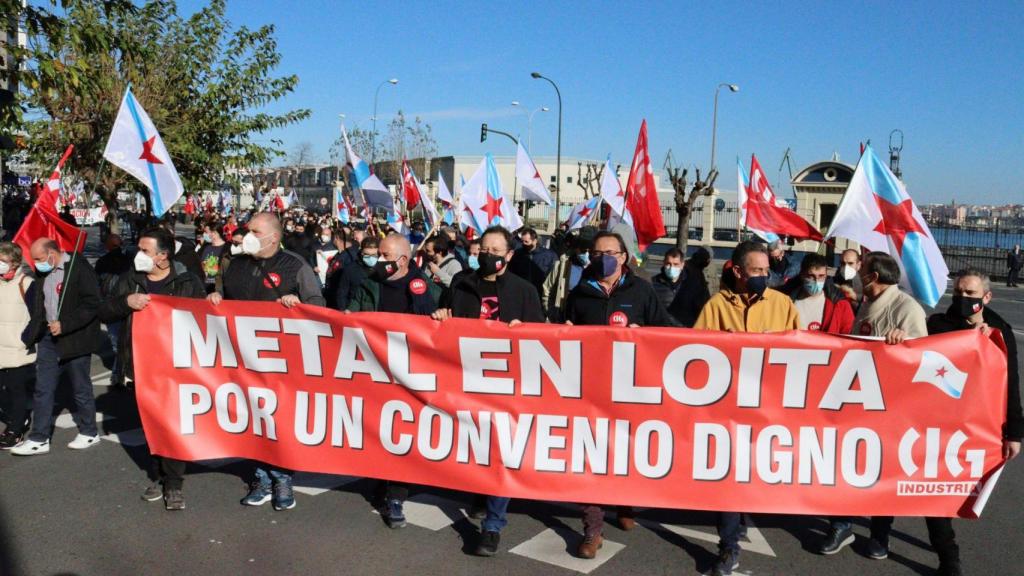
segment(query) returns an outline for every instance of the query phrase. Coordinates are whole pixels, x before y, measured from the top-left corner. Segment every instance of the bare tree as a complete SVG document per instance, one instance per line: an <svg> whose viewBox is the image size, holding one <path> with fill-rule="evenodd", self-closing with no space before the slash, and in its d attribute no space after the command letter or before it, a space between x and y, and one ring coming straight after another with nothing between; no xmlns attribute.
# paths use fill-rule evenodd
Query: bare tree
<svg viewBox="0 0 1024 576"><path fill-rule="evenodd" d="M600 193L599 187L604 168L604 164L588 163L578 162L578 169L576 185L583 190L585 200L595 197Z"/></svg>
<svg viewBox="0 0 1024 576"><path fill-rule="evenodd" d="M678 218L676 236L676 245L685 255L688 245L689 219L693 210L693 206L698 198L711 196L714 192L713 184L719 172L713 168L706 178L702 180L699 168L695 170L695 182L687 193L688 180L687 182L688 169L671 166L667 161L666 169L675 194L674 198Z"/></svg>
<svg viewBox="0 0 1024 576"><path fill-rule="evenodd" d="M309 141L304 141L297 144L293 150L289 158L291 164L297 167L302 167L307 166L316 162L315 154L313 146Z"/></svg>

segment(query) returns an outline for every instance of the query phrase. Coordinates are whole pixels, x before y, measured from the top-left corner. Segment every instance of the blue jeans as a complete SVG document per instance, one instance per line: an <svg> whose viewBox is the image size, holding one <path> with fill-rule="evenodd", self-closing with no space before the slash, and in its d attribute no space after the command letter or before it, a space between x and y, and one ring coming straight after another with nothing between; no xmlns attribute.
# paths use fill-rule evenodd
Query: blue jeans
<svg viewBox="0 0 1024 576"><path fill-rule="evenodd" d="M62 374L66 374L71 383L76 410L71 414L80 434L88 436L96 436L98 432L96 424L96 411L92 383L89 376L91 355L87 354L66 360L61 360L55 342L48 333L37 345L36 384L33 400L33 421L28 439L39 442L47 441L50 437L53 424L53 412L56 391Z"/></svg>
<svg viewBox="0 0 1024 576"><path fill-rule="evenodd" d="M486 515L481 524L481 530L484 532L500 532L507 524L507 511L511 498L507 497L487 496L486 501Z"/></svg>
<svg viewBox="0 0 1024 576"><path fill-rule="evenodd" d="M717 530L719 537L719 549L723 551L727 550L736 551L740 551L739 538L741 532L742 518L742 514L734 512L719 512L717 520Z"/></svg>
<svg viewBox="0 0 1024 576"><path fill-rule="evenodd" d="M291 471L277 468L271 468L267 469L257 466L255 470L255 479L259 481L261 485L267 486L271 486L271 478L275 482L284 481L291 482L293 473Z"/></svg>

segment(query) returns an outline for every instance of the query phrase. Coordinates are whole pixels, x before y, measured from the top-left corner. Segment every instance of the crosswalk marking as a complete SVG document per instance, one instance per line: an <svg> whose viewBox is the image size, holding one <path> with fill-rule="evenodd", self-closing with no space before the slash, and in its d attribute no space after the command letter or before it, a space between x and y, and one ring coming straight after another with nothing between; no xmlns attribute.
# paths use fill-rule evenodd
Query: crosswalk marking
<svg viewBox="0 0 1024 576"><path fill-rule="evenodd" d="M142 427L101 436L102 439L116 442L129 447L137 447L147 444L147 443Z"/></svg>
<svg viewBox="0 0 1024 576"><path fill-rule="evenodd" d="M72 413L64 412L57 417L54 422L55 426L62 429L76 428ZM117 418L98 412L96 414L96 423L115 420Z"/></svg>
<svg viewBox="0 0 1024 576"><path fill-rule="evenodd" d="M293 483L294 491L312 496L316 496L341 486L357 481L358 478L347 476L301 472L297 472L293 478Z"/></svg>
<svg viewBox="0 0 1024 576"><path fill-rule="evenodd" d="M748 518L747 541L740 541L740 546L742 550L773 557L777 556L761 532L754 525ZM719 540L718 535L676 525L659 523L642 520L638 521L657 531L659 527L681 536L717 544Z"/></svg>
<svg viewBox="0 0 1024 576"><path fill-rule="evenodd" d="M509 552L521 556L584 574L588 574L601 566L626 547L625 545L605 539L601 548L594 559L585 559L574 556L571 552L575 551L582 540L583 535L566 527L547 528L532 538L512 548Z"/></svg>
<svg viewBox="0 0 1024 576"><path fill-rule="evenodd" d="M434 531L438 531L449 526L459 519L466 517L466 512L459 504L449 499L431 494L418 494L405 502L403 508L407 523ZM379 514L378 509L373 512Z"/></svg>

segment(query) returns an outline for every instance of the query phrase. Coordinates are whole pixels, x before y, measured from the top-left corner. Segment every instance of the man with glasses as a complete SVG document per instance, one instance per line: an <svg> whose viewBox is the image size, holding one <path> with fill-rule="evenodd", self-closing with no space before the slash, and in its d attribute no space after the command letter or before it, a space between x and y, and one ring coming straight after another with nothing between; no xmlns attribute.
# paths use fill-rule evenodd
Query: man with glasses
<svg viewBox="0 0 1024 576"><path fill-rule="evenodd" d="M595 325L612 326L621 328L647 326L678 326L677 322L668 314L650 283L638 277L627 265L629 255L625 242L618 233L603 231L595 235L587 266L580 281L568 296L566 304L566 325ZM594 557L603 544L604 510L598 505L584 505L584 538L577 551L578 556L589 559ZM631 507L619 506L618 511L618 524L624 530L632 530L636 524Z"/></svg>
<svg viewBox="0 0 1024 576"><path fill-rule="evenodd" d="M362 283L347 307L347 312L384 312L430 316L436 311L441 290L412 261L412 248L407 237L392 232L380 242L378 258L368 275L369 280ZM382 484L383 500L380 512L388 527L395 529L405 527L404 502L408 498L409 487L406 483L388 481Z"/></svg>

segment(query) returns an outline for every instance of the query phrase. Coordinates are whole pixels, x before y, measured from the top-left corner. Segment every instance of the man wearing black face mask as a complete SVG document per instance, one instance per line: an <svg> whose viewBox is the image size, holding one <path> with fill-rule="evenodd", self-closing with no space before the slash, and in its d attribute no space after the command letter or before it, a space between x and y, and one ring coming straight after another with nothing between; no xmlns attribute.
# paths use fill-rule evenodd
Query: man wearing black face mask
<svg viewBox="0 0 1024 576"><path fill-rule="evenodd" d="M379 258L370 271L368 281L364 281L348 304L347 312L386 312L430 316L436 311L441 290L412 262L412 248L407 238L393 232L381 241L379 247ZM407 483L387 482L382 485L384 494L380 514L389 527L395 529L407 526L403 507L409 491Z"/></svg>
<svg viewBox="0 0 1024 576"><path fill-rule="evenodd" d="M511 327L523 322L543 323L544 319L539 299L533 286L525 280L508 272L507 260L512 257L512 235L505 229L497 226L488 229L481 236L481 250L478 256L479 268L474 272L456 277L450 292L450 308L438 309L431 317L442 321L454 317L507 322ZM476 501L470 515L481 519L481 536L474 553L481 556L493 556L497 551L500 540L500 531L507 523L505 514L511 498L487 495L485 502Z"/></svg>
<svg viewBox="0 0 1024 576"><path fill-rule="evenodd" d="M1024 434L1024 415L1021 404L1016 342L1013 329L1005 320L987 306L992 298L989 278L982 272L969 268L959 272L955 281L952 303L945 313L936 313L928 318L927 325L929 335L939 334L960 330L978 329L983 331L1000 330L1007 350L1007 410L1003 433L1003 458L1010 461L1019 455ZM930 542L939 557L940 565L937 573L944 576L959 575L963 573L960 565L959 548L956 543L951 518L925 518Z"/></svg>
<svg viewBox="0 0 1024 576"><path fill-rule="evenodd" d="M604 230L595 235L589 258L590 262L578 284L569 294L565 309L566 325L607 325L619 327L662 326L678 326L674 319L668 314L651 285L646 281L636 276L626 265L629 255L625 242L619 234ZM594 558L603 541L603 509L596 505L584 505L584 539L578 548L577 555L583 558ZM632 508L623 506L618 508L618 523L623 530L630 530L636 526Z"/></svg>
<svg viewBox="0 0 1024 576"><path fill-rule="evenodd" d="M733 287L723 286L718 294L712 296L702 310L694 326L695 329L762 333L799 329L798 313L790 298L782 293L767 287L770 269L768 252L764 245L748 241L739 244L733 252L729 272ZM729 575L739 564L739 538L742 531L742 514L735 512L720 512L718 516L717 529L719 536L719 555L711 571L714 576Z"/></svg>

